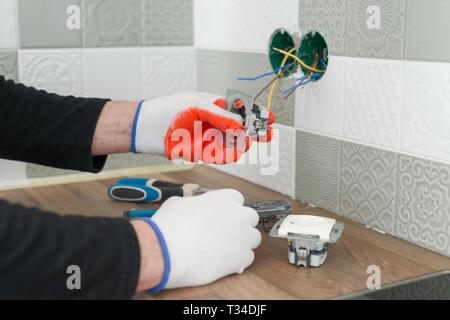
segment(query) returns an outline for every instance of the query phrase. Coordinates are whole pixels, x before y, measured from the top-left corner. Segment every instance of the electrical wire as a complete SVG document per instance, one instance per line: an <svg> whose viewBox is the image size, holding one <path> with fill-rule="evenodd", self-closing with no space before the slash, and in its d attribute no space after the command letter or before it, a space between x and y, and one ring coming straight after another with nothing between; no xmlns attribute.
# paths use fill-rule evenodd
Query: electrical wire
<svg viewBox="0 0 450 320"><path fill-rule="evenodd" d="M310 66L309 66L305 63L299 58L291 52L287 52L285 51L274 47L273 50L274 50L296 60L302 67L310 71L318 73L323 73L327 70L314 68Z"/></svg>
<svg viewBox="0 0 450 320"><path fill-rule="evenodd" d="M321 75L320 73L314 73L314 74L306 76L302 78L299 78L302 80L297 84L289 88L284 91L283 90L283 94L291 93L297 89L304 86L309 83L316 81ZM308 81L305 81L306 80Z"/></svg>
<svg viewBox="0 0 450 320"><path fill-rule="evenodd" d="M278 85L281 77L282 75L283 70L279 70L281 71L278 71L277 78L273 83L271 87L268 95L267 104L267 110L269 111L271 110L271 106L273 94L275 89ZM290 53L291 55L296 49L294 46L288 53L287 51L282 61L280 68L283 68L287 62Z"/></svg>
<svg viewBox="0 0 450 320"><path fill-rule="evenodd" d="M242 81L255 81L271 75L275 74L281 70L283 71L294 65L294 63L291 63L291 64L284 66L274 70L274 71L266 73L253 77L241 77L237 78L237 80Z"/></svg>

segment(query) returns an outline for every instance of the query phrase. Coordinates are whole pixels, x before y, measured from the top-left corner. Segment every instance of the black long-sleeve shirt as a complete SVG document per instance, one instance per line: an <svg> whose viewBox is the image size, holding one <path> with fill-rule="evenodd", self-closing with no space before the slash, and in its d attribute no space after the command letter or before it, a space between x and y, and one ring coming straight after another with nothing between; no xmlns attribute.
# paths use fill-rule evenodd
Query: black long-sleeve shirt
<svg viewBox="0 0 450 320"><path fill-rule="evenodd" d="M138 240L129 222L124 219L92 218L77 216L61 217L55 214L0 201L0 298L7 299L15 298L24 299L70 299L74 298L123 299L131 298L135 291L139 274L140 256ZM0 76L0 158L29 162L61 168L92 172L101 171L106 160L105 156L93 157L91 151L93 136L99 116L107 100L88 98L65 97L39 90L9 81ZM81 283L81 290L70 290L67 285L68 277L77 274L67 268L74 265L79 267Z"/></svg>

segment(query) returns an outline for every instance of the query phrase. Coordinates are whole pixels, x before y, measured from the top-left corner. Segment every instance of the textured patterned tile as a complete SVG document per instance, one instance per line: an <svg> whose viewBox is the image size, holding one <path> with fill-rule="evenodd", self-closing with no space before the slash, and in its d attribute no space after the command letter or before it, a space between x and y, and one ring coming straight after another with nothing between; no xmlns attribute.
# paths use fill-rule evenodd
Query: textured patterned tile
<svg viewBox="0 0 450 320"><path fill-rule="evenodd" d="M345 83L344 121L343 125L344 137L374 145L393 148L398 148L399 141L402 101L402 88L403 66L402 62L398 61L375 59L347 59Z"/></svg>
<svg viewBox="0 0 450 320"><path fill-rule="evenodd" d="M0 48L17 48L17 41L16 18L16 5L15 0L0 0Z"/></svg>
<svg viewBox="0 0 450 320"><path fill-rule="evenodd" d="M394 230L394 226L396 210L397 174L397 154L355 144L346 142L342 142L341 147L341 169L340 173L341 177L340 188L340 205L339 214L382 231L392 234Z"/></svg>
<svg viewBox="0 0 450 320"><path fill-rule="evenodd" d="M192 45L194 41L193 38L193 0L142 0L143 44L149 46L187 45Z"/></svg>
<svg viewBox="0 0 450 320"><path fill-rule="evenodd" d="M133 48L114 48L108 49L87 49L83 50L84 58L84 81L85 95L92 97L104 97L119 100L138 100L142 99L141 88L141 50Z"/></svg>
<svg viewBox="0 0 450 320"><path fill-rule="evenodd" d="M10 79L16 81L17 83L18 79L18 72L17 55L17 51L13 50L0 50L0 75L4 76L6 79Z"/></svg>
<svg viewBox="0 0 450 320"><path fill-rule="evenodd" d="M197 90L224 95L227 88L236 88L240 90L255 94L269 82L270 78L254 81L237 81L238 77L254 76L271 70L268 60L267 55L262 53L225 51L205 50L197 50ZM293 94L289 99L284 100L275 93L272 110L275 114L278 123L292 126L294 123L295 96ZM293 80L289 79L284 79L280 84L280 91L293 85ZM266 106L267 96L267 90L256 102Z"/></svg>
<svg viewBox="0 0 450 320"><path fill-rule="evenodd" d="M422 60L435 61L450 62L450 42L442 39L448 39L450 27L450 19L448 19L450 12L450 2L447 0L435 0L431 1L415 0L409 0L408 5L406 47L406 58L412 60Z"/></svg>
<svg viewBox="0 0 450 320"><path fill-rule="evenodd" d="M306 87L302 90L297 90L296 97L296 110L295 114L296 118L296 127L316 132L329 134L335 136L343 136L342 124L343 120L344 98L345 64L346 58L334 56L331 55L327 71L323 78L319 81Z"/></svg>
<svg viewBox="0 0 450 320"><path fill-rule="evenodd" d="M341 0L300 0L299 5L299 23L301 31L304 34L311 30L319 31L325 38L329 48L330 54L335 55L345 55L346 35L346 4L353 1Z"/></svg>
<svg viewBox="0 0 450 320"><path fill-rule="evenodd" d="M338 213L339 201L339 162L340 146L339 141L325 137L311 134L297 130L296 153L296 198L301 201L307 202L316 206L334 213Z"/></svg>
<svg viewBox="0 0 450 320"><path fill-rule="evenodd" d="M3 183L7 183L13 181L22 180L26 179L25 168L25 164L20 162L5 160L0 159L0 185Z"/></svg>
<svg viewBox="0 0 450 320"><path fill-rule="evenodd" d="M104 168L104 170L111 170L118 169L139 167L156 165L165 164L170 164L170 162L165 158L159 156L143 155L136 155L131 153L127 154L113 155L109 156ZM66 170L51 168L39 165L27 164L26 169L26 174L27 178L33 178L48 177L65 175L76 174L80 174L80 172L71 170Z"/></svg>
<svg viewBox="0 0 450 320"><path fill-rule="evenodd" d="M294 184L295 160L295 129L285 126L275 125L274 139L269 145L263 144L255 143L247 154L243 156L238 163L224 166L212 166L215 168L225 172L239 177L254 183L293 197L295 196Z"/></svg>
<svg viewBox="0 0 450 320"><path fill-rule="evenodd" d="M159 96L167 95L179 92L186 92L195 91L195 49L186 47L184 48L151 48L143 50L143 65L142 69L143 75L143 95L146 99L155 98Z"/></svg>
<svg viewBox="0 0 450 320"><path fill-rule="evenodd" d="M450 168L449 166L414 158L407 156L400 156L399 165L398 216L396 224L396 235L409 241L413 242L430 249L450 256Z"/></svg>
<svg viewBox="0 0 450 320"><path fill-rule="evenodd" d="M269 37L275 29L283 27L294 32L298 32L298 1L286 0L247 0L243 1L239 0L195 0L195 37L196 45L205 48L220 48L237 49L256 50L266 52Z"/></svg>
<svg viewBox="0 0 450 320"><path fill-rule="evenodd" d="M404 54L404 43L406 20L406 0L353 0L347 2L347 36L346 55L351 56L402 59Z"/></svg>
<svg viewBox="0 0 450 320"><path fill-rule="evenodd" d="M71 16L76 17L77 12L74 16L74 11L68 11L69 7L76 6L79 12L81 3L80 0L18 0L20 43L20 48L46 48L69 47L81 47L81 24L79 28L74 27L74 24L68 24L67 21L72 21ZM78 13L78 18L80 21L81 17Z"/></svg>
<svg viewBox="0 0 450 320"><path fill-rule="evenodd" d="M100 47L123 46L139 46L141 43L140 39L141 31L140 8L140 0L82 0L83 20L83 45L86 47Z"/></svg>
<svg viewBox="0 0 450 320"><path fill-rule="evenodd" d="M65 49L61 50L19 50L20 80L24 84L51 92L63 95L72 95L79 96L83 95L82 74L82 63L81 50L71 49Z"/></svg>
<svg viewBox="0 0 450 320"><path fill-rule="evenodd" d="M404 76L404 99L402 115L401 144L401 150L407 152L424 156L429 158L447 161L450 161L450 87L450 65L446 64L422 62L406 62Z"/></svg>

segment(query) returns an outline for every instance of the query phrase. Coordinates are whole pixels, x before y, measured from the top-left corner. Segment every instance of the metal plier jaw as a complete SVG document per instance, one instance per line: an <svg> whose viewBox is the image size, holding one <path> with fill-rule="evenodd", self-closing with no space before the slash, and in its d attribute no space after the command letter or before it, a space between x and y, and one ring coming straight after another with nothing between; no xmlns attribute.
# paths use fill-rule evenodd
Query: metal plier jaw
<svg viewBox="0 0 450 320"><path fill-rule="evenodd" d="M252 96L247 93L232 89L228 89L226 92L227 110L243 117L246 135L255 139L256 140L261 137L266 137L268 132L268 125L270 117L270 113L266 108L256 105Z"/></svg>

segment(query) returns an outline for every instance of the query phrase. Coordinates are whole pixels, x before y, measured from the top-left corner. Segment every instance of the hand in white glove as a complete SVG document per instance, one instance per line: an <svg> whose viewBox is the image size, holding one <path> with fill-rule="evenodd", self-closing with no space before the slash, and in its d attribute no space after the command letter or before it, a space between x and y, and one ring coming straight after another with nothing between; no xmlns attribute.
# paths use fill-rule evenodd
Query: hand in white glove
<svg viewBox="0 0 450 320"><path fill-rule="evenodd" d="M243 145L247 151L251 144L251 139L245 136L244 127L244 118L225 109L227 102L222 98L216 95L205 93L183 93L141 102L135 117L132 136L132 151L136 153L146 153L166 155L169 160L176 159L182 159L192 162L201 162L223 164L237 161L241 155ZM179 134L189 133L190 139L182 140L183 144L189 142L188 152L185 150L180 152ZM237 144L227 144L225 140L232 135L240 138ZM269 126L268 141L270 141L272 133ZM195 126L201 124L200 135ZM215 136L210 135L214 128ZM272 113L272 122L274 121Z"/></svg>
<svg viewBox="0 0 450 320"><path fill-rule="evenodd" d="M166 201L151 219L145 219L153 228L159 239L165 262L165 272L160 284L152 291L158 291L164 288L174 288L204 285L210 283L228 275L242 272L254 262L254 250L261 243L261 233L255 228L260 218L255 210L243 206L244 196L234 189L212 191L198 196L185 198L175 197Z"/></svg>

